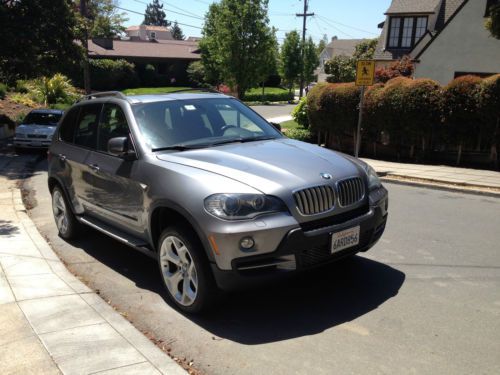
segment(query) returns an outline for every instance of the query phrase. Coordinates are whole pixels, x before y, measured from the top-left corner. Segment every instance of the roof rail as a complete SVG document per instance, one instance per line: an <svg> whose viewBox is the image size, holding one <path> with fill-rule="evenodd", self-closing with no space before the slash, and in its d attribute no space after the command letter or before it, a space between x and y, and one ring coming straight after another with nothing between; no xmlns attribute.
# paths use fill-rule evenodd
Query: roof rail
<svg viewBox="0 0 500 375"><path fill-rule="evenodd" d="M89 100L102 97L116 97L122 99L128 100L127 96L122 93L123 92L117 91L107 91L105 92L100 92L88 94L83 96L78 100L76 101L79 102L85 100Z"/></svg>
<svg viewBox="0 0 500 375"><path fill-rule="evenodd" d="M186 89L181 89L168 92L167 94L178 93L182 92L197 91L207 92L216 93L220 93L218 94L222 93L212 88L184 88Z"/></svg>

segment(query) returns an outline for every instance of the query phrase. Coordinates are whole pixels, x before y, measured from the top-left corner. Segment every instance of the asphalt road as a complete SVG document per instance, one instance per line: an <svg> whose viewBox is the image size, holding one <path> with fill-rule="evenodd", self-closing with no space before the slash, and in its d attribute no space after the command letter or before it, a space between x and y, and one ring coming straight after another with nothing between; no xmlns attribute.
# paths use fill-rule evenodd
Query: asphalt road
<svg viewBox="0 0 500 375"><path fill-rule="evenodd" d="M80 240L68 243L58 237L51 213L50 199L46 185L46 163L42 161L25 185L31 192L31 198L35 206L31 213L34 222L69 268L120 310L141 330L150 332L173 350L173 355L194 360L195 367L208 374L405 374L409 373L464 374L499 374L500 367L500 199L397 185L386 184L390 194L390 214L386 231L380 242L367 253L285 283L230 295L212 314L204 317L184 316L170 306L160 285L160 274L154 261L92 230Z"/></svg>

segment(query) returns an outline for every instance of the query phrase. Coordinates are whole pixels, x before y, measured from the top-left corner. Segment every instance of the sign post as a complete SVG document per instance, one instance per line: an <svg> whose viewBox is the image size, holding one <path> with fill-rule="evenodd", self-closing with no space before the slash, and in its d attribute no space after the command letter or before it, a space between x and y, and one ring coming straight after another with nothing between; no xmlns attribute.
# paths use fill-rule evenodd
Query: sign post
<svg viewBox="0 0 500 375"><path fill-rule="evenodd" d="M360 102L359 107L359 113L356 138L355 155L356 159L358 157L361 141L361 130L363 110L365 89L366 86L370 86L374 84L375 68L375 61L371 60L358 60L356 68L356 86L361 86Z"/></svg>

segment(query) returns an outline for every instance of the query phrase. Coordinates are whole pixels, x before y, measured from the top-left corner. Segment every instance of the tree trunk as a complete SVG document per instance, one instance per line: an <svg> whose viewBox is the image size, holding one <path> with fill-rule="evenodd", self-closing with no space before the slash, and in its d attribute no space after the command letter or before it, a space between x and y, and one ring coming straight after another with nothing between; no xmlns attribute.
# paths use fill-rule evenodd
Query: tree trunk
<svg viewBox="0 0 500 375"><path fill-rule="evenodd" d="M410 147L410 159L414 159L415 147L415 146L413 143Z"/></svg>
<svg viewBox="0 0 500 375"><path fill-rule="evenodd" d="M377 143L375 140L373 143L373 157L376 158L377 154Z"/></svg>
<svg viewBox="0 0 500 375"><path fill-rule="evenodd" d="M264 87L265 82L262 82L262 98L261 100L264 104L265 99L264 101L265 97L265 85Z"/></svg>
<svg viewBox="0 0 500 375"><path fill-rule="evenodd" d="M477 140L476 149L476 150L478 153L481 149L481 133L479 132Z"/></svg>
<svg viewBox="0 0 500 375"><path fill-rule="evenodd" d="M498 161L497 144L498 132L500 124L500 117L497 117L497 120L494 133L493 132L492 143L490 150L490 159L493 163L495 169L498 169Z"/></svg>
<svg viewBox="0 0 500 375"><path fill-rule="evenodd" d="M458 146L458 149L456 165L458 166L460 164L462 151L462 142L461 140Z"/></svg>
<svg viewBox="0 0 500 375"><path fill-rule="evenodd" d="M318 146L321 146L321 133L322 132L318 131L317 136L317 142Z"/></svg>

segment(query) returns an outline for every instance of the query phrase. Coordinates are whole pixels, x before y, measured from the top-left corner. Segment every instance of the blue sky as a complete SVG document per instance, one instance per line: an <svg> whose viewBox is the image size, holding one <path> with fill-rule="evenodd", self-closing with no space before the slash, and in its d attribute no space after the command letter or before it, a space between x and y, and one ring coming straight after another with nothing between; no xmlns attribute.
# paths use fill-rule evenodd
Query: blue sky
<svg viewBox="0 0 500 375"><path fill-rule="evenodd" d="M316 16L308 18L307 33L317 42L325 34L330 38L335 35L341 39L356 38L368 38L377 37L380 32L376 25L385 19L384 13L389 7L391 0L309 0L309 12L314 12ZM180 23L196 27L181 25L182 30L186 36L201 36L202 19L208 9L211 0L160 0L163 4L167 15L167 19L176 20ZM281 43L286 32L294 29L301 30L302 26L302 19L294 15L303 11L303 0L269 0L269 8L270 24L279 29L277 36ZM143 13L148 2L153 0L118 0L119 6L139 13ZM139 25L143 20L143 16L128 12L129 21L125 25Z"/></svg>

